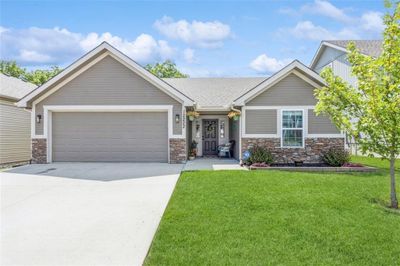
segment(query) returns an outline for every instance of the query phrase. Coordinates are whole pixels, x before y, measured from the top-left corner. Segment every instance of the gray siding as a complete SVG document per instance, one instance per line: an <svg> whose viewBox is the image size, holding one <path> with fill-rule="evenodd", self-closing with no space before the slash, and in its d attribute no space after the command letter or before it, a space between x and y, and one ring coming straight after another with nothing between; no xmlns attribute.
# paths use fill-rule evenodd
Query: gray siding
<svg viewBox="0 0 400 266"><path fill-rule="evenodd" d="M314 110L310 109L309 111L308 109L308 133L311 134L339 134L340 132L337 128L331 121L329 117L321 115L317 116L314 111Z"/></svg>
<svg viewBox="0 0 400 266"><path fill-rule="evenodd" d="M168 162L168 155L167 112L159 112L137 113L133 112L117 113L88 113L53 113L52 150L53 161L75 161L86 162L90 161L143 162Z"/></svg>
<svg viewBox="0 0 400 266"><path fill-rule="evenodd" d="M347 53L330 47L326 47L323 51L314 68L315 71L319 73L328 65L332 68L334 74L340 77L351 85L356 86L357 79L351 75L351 68L350 64L347 59Z"/></svg>
<svg viewBox="0 0 400 266"><path fill-rule="evenodd" d="M246 119L245 126L246 126L245 133L248 134L277 134L277 110L246 110L245 114L246 114L245 121Z"/></svg>
<svg viewBox="0 0 400 266"><path fill-rule="evenodd" d="M247 105L252 106L277 106L282 105L286 106L295 105L315 105L317 101L314 96L314 87L300 78L294 74L291 74L286 77L273 86L262 93L252 100L247 103Z"/></svg>
<svg viewBox="0 0 400 266"><path fill-rule="evenodd" d="M12 102L0 100L0 164L16 162L27 161L31 159L30 117L30 112L18 107L14 106Z"/></svg>
<svg viewBox="0 0 400 266"><path fill-rule="evenodd" d="M174 105L174 118L176 113L182 117L182 105L177 101L169 96L135 73L111 57L108 56L71 81L41 102L36 105L36 114L43 114L43 105ZM182 124L173 122L173 130L174 134L182 134ZM36 124L36 134L40 135L43 134L43 123Z"/></svg>
<svg viewBox="0 0 400 266"><path fill-rule="evenodd" d="M357 80L351 73L351 66L346 57L347 56L343 56L339 58L336 59L338 60L333 61L332 68L334 74L340 77L345 81L349 83L350 85L355 86L356 86Z"/></svg>

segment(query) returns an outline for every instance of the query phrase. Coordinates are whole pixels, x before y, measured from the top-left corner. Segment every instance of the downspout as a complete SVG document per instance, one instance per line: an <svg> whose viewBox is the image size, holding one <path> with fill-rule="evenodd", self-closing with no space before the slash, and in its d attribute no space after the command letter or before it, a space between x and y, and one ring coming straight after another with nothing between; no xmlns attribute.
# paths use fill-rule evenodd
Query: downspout
<svg viewBox="0 0 400 266"><path fill-rule="evenodd" d="M239 113L240 114L241 114L241 110L234 108L234 101L230 106L230 108L231 110Z"/></svg>

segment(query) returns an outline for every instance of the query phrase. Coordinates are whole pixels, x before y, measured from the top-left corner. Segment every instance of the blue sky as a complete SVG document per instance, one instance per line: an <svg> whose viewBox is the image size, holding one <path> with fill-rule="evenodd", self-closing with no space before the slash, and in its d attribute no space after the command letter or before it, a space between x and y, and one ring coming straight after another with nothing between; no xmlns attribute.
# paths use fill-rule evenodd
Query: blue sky
<svg viewBox="0 0 400 266"><path fill-rule="evenodd" d="M367 0L337 1L314 0L310 1L280 1L276 0L264 1L156 1L1 1L0 12L0 21L1 59L13 60L30 69L47 67L51 65L66 66L102 41L106 40L143 65L171 58L182 71L193 76L247 76L270 75L292 60L297 59L308 65L322 39L379 39L383 28L381 18L385 11L382 1Z"/></svg>

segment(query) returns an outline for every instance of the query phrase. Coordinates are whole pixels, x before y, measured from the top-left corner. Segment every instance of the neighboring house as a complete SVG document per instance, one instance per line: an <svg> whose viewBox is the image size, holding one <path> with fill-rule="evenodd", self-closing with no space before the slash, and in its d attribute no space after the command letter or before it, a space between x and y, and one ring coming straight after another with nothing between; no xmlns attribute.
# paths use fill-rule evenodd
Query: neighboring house
<svg viewBox="0 0 400 266"><path fill-rule="evenodd" d="M348 53L347 46L353 41L360 52L368 56L377 57L382 53L382 40L325 40L327 41L322 41L309 67L318 73L320 73L326 67L332 68L334 74L340 77L351 85L353 86L357 86L357 80L351 73L351 66L347 58ZM358 154L358 147L353 137L347 136L346 139L346 147L350 149L352 153Z"/></svg>
<svg viewBox="0 0 400 266"><path fill-rule="evenodd" d="M29 161L31 158L31 140L30 131L31 119L29 111L17 107L15 103L31 91L36 88L36 85L0 73L0 165L16 163Z"/></svg>
<svg viewBox="0 0 400 266"><path fill-rule="evenodd" d="M274 153L278 162L292 162L298 158L307 162L321 162L321 151L334 147L344 147L344 137L327 117L316 116L313 110L316 103L313 90L324 85L322 78L316 73L298 61L294 61L269 78L213 78L159 79L107 43L102 43L63 71L58 75L22 99L17 106L32 109L32 155L35 162L42 163L59 161L140 162L164 162L177 163L187 161L188 147L193 139L199 142L199 155L217 155L217 146L232 140L236 142L234 150L235 158L240 159L242 153L255 144L267 147ZM238 122L227 118L227 114L232 108L241 110L242 114ZM185 118L187 110L197 110L201 116L192 122Z"/></svg>
<svg viewBox="0 0 400 266"><path fill-rule="evenodd" d="M326 67L331 67L334 74L340 77L351 85L356 86L356 78L351 75L351 67L349 62L347 59L348 52L347 47L351 41L353 41L361 53L374 57L379 56L382 50L382 40L326 40L327 41L322 41L309 67L318 73L319 73Z"/></svg>

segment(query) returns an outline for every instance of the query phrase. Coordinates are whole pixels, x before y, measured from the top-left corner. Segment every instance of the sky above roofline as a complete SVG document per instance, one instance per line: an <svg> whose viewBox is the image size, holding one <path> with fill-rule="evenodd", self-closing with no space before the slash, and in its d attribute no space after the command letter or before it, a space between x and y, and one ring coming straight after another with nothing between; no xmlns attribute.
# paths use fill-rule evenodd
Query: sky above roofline
<svg viewBox="0 0 400 266"><path fill-rule="evenodd" d="M267 76L275 72L296 58L308 66L322 39L380 39L383 30L382 17L385 11L382 1L327 1L323 0L305 1L195 1L118 1L1 1L0 39L1 43L0 54L2 60L13 60L30 69L45 68L53 65L66 66L103 41L108 42L142 65L170 59L174 61L182 71L193 77L235 76Z"/></svg>

